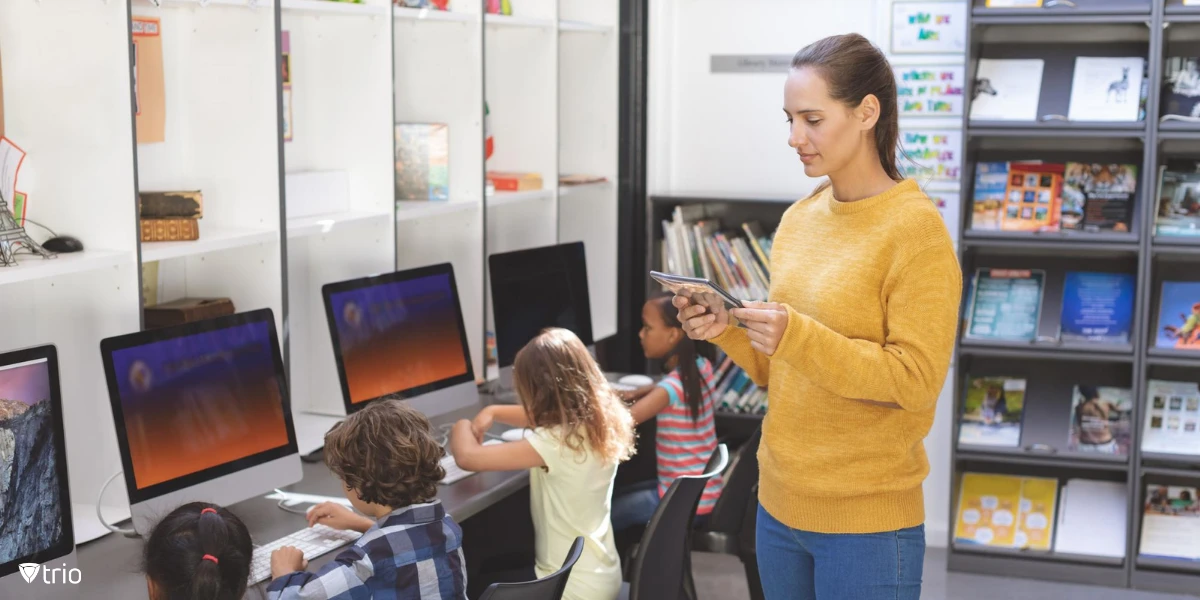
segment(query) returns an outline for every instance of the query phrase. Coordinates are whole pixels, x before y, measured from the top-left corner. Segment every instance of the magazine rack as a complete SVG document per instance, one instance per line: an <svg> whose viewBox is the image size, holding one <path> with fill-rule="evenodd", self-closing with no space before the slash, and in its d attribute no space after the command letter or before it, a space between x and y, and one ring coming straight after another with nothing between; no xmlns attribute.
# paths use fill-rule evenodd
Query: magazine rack
<svg viewBox="0 0 1200 600"><path fill-rule="evenodd" d="M969 26L968 77L972 76L980 58L1042 58L1045 62L1037 122L971 121L969 97L964 112L964 165L960 255L966 281L981 267L1043 269L1047 275L1038 334L1045 340L1028 343L960 339L955 364L955 423L952 430L949 569L1176 592L1192 592L1200 582L1200 563L1138 558L1145 485L1154 484L1200 485L1200 456L1143 454L1140 445L1149 379L1200 382L1200 353L1153 348L1161 281L1193 278L1200 269L1200 238L1154 238L1159 165L1170 156L1200 156L1200 123L1158 120L1164 56L1200 52L1200 7L1184 7L1181 0L1073 0L1074 6L1015 9L987 8L985 0L973 0ZM1114 558L1013 550L954 544L959 486L964 471L1124 482L1128 495L1125 558ZM980 162L1024 159L1135 164L1140 171L1130 232L1079 232L1033 233L971 230L974 166ZM1063 275L1068 271L1122 272L1135 276L1134 314L1129 345L1055 341L1060 317ZM1148 81L1145 119L1137 122L1072 122L1064 120L1070 100L1074 59L1078 57L1145 56ZM969 378L988 375L1022 377L1027 381L1020 448L958 446L959 418ZM1067 452L1073 385L1086 383L1131 388L1135 396L1129 457Z"/></svg>

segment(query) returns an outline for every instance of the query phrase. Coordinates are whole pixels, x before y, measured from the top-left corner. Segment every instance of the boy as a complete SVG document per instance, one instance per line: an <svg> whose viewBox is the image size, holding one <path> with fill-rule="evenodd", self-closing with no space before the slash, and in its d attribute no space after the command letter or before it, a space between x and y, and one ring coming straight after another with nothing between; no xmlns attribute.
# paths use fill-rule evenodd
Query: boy
<svg viewBox="0 0 1200 600"><path fill-rule="evenodd" d="M267 590L270 600L349 600L353 598L411 598L423 600L466 600L466 570L461 544L461 529L444 510L436 495L438 482L446 475L439 462L444 453L425 417L400 399L386 399L375 402L333 427L325 437L325 461L342 482L346 496L361 516L336 503L322 503L308 513L309 526L319 523L333 528L361 531L364 535L316 574L304 571L307 565L299 549L284 546L272 554L272 578Z"/></svg>

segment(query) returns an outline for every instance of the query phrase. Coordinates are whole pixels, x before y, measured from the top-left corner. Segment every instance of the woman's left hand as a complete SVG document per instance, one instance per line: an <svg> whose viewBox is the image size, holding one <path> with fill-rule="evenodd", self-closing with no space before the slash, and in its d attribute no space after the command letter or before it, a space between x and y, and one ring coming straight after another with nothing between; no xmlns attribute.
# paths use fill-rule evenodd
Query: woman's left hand
<svg viewBox="0 0 1200 600"><path fill-rule="evenodd" d="M780 341L787 327L789 318L786 308L775 302L743 302L744 308L730 310L731 315L745 325L752 347L756 350L768 356L772 356L777 349Z"/></svg>

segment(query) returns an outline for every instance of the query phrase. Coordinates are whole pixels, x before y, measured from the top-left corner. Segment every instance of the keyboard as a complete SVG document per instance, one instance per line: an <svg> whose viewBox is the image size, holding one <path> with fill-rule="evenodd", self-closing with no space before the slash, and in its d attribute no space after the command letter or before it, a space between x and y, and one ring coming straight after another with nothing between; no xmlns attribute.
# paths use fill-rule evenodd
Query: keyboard
<svg viewBox="0 0 1200 600"><path fill-rule="evenodd" d="M324 525L317 525L300 530L255 548L253 552L250 574L248 580L249 586L271 578L271 553L282 546L292 546L301 550L306 560L312 560L329 552L356 541L362 534L355 531L346 531L334 529Z"/></svg>
<svg viewBox="0 0 1200 600"><path fill-rule="evenodd" d="M463 469L457 465L452 455L448 454L439 461L446 473L446 475L440 483L446 485L452 484L469 476L474 474L474 472ZM493 439L489 439L482 443L484 446L505 443L501 440Z"/></svg>

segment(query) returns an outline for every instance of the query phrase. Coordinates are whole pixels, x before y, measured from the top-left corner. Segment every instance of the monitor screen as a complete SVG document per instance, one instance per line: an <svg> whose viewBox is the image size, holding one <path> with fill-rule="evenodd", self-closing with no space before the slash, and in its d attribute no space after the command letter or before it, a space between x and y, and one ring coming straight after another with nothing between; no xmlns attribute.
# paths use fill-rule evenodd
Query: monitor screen
<svg viewBox="0 0 1200 600"><path fill-rule="evenodd" d="M500 367L511 366L518 351L542 330L549 327L559 327L573 331L585 345L593 344L592 327L584 245L582 241L489 256L489 265L498 363Z"/></svg>
<svg viewBox="0 0 1200 600"><path fill-rule="evenodd" d="M158 329L102 341L102 345L108 382L131 501L138 502L296 452L294 435L273 317L269 309L164 329Z"/></svg>
<svg viewBox="0 0 1200 600"><path fill-rule="evenodd" d="M328 319L347 412L358 409L368 402L393 393L408 398L474 380L467 341L452 265L444 264L326 285L323 290Z"/></svg>
<svg viewBox="0 0 1200 600"><path fill-rule="evenodd" d="M64 434L59 393L56 354L53 345L0 354L0 578L16 572L20 563L40 563L69 554L74 546L70 508Z"/></svg>

